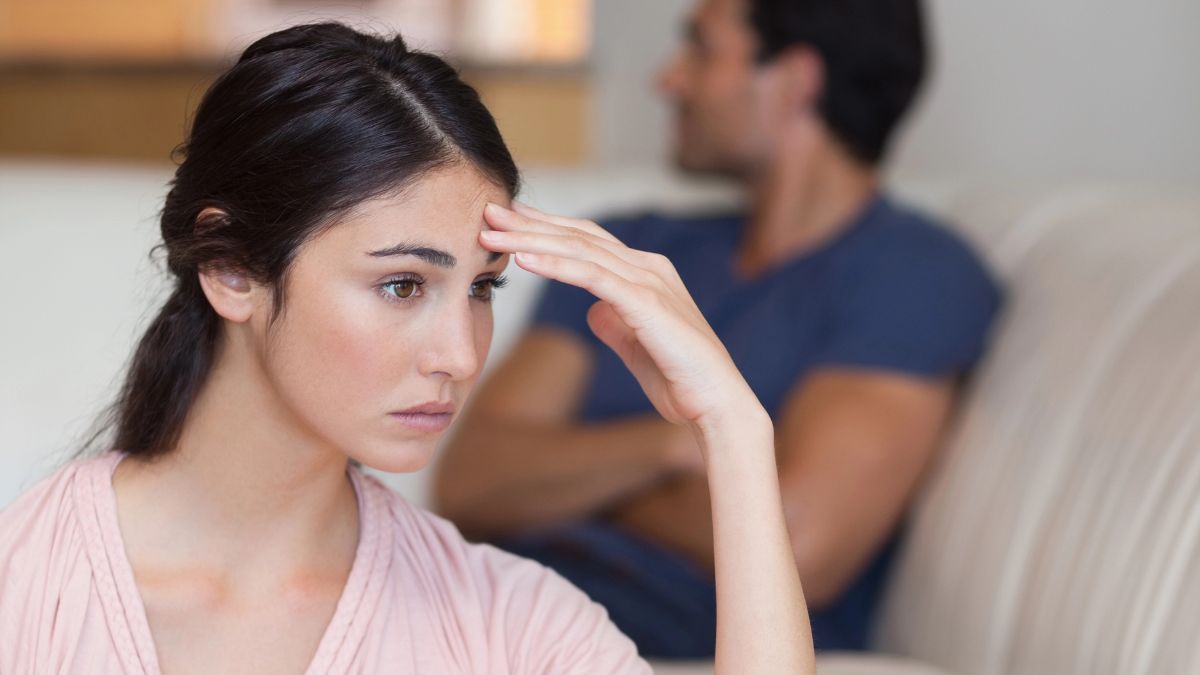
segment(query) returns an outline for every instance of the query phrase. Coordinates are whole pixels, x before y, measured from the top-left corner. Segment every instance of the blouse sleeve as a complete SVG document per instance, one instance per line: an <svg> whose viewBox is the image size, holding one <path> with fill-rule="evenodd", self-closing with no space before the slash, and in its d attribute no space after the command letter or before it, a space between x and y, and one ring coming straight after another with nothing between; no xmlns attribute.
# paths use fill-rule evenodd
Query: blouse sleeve
<svg viewBox="0 0 1200 675"><path fill-rule="evenodd" d="M73 476L72 467L68 466L37 483L0 511L0 673L65 672L84 649L78 644L88 622L103 620L89 599L91 576L79 529L70 513L69 487Z"/></svg>

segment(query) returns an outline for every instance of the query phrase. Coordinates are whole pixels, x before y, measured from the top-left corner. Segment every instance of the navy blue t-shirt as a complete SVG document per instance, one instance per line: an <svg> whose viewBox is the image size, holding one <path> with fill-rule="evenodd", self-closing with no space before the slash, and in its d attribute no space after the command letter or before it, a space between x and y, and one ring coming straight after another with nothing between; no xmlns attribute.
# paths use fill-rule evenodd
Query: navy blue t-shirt
<svg viewBox="0 0 1200 675"><path fill-rule="evenodd" d="M684 218L651 214L602 224L631 248L663 253L675 264L681 278L762 404L775 420L804 376L817 367L840 366L884 370L926 378L965 374L982 355L990 325L1000 303L1000 292L980 260L959 238L921 214L901 207L879 194L867 204L855 220L827 242L749 280L739 278L733 267L744 217L739 214ZM551 281L534 313L533 326L554 326L580 336L594 351L595 367L579 414L581 421L597 422L653 412L653 407L618 356L594 337L586 323L586 312L595 299L588 291ZM708 635L692 644L665 644L654 632L666 622L646 616L654 607L620 605L656 595L680 597L680 589L612 589L613 580L596 573L584 574L553 554L543 532L539 544L513 543L513 550L542 560L591 593L649 657L698 657L697 649L713 647ZM895 536L836 604L813 614L814 638L819 649L864 649L870 621L896 542ZM640 584L662 584L664 576L680 579L696 575L682 562L674 573L668 552L654 549L653 544L614 531L571 535L564 530L559 538L573 538L573 556L588 545L627 550L627 555L659 568ZM658 563L645 561L648 546ZM579 528L605 528L596 521ZM683 617L661 616L679 624Z"/></svg>

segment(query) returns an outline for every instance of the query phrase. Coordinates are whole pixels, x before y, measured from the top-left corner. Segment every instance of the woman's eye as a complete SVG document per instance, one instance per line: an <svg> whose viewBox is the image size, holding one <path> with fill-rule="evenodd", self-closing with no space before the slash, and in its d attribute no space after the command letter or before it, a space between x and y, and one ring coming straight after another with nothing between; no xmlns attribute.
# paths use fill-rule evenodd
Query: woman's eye
<svg viewBox="0 0 1200 675"><path fill-rule="evenodd" d="M419 284L416 280L410 279L402 279L387 282L383 286L386 291L391 295L397 298L404 299L410 298L417 290Z"/></svg>
<svg viewBox="0 0 1200 675"><path fill-rule="evenodd" d="M504 276L476 281L471 288L471 295L472 299L480 300L486 302L490 302L494 299L495 293L495 289L503 287L508 282Z"/></svg>
<svg viewBox="0 0 1200 675"><path fill-rule="evenodd" d="M494 288L492 280L485 280L473 283L470 292L473 299L489 302L494 298Z"/></svg>

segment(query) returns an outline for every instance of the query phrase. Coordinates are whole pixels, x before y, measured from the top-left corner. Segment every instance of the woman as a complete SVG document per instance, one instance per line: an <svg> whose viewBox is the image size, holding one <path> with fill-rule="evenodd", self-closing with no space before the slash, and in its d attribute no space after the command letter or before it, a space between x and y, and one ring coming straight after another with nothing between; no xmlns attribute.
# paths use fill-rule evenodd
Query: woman
<svg viewBox="0 0 1200 675"><path fill-rule="evenodd" d="M139 343L113 414L115 450L65 465L0 513L0 673L376 673L618 673L647 671L632 644L608 622L605 611L548 569L487 546L467 544L448 522L413 507L356 468L357 463L392 472L421 469L477 379L492 335L491 297L511 254L528 271L588 289L599 298L588 319L595 333L622 356L666 419L692 428L702 446L712 489L718 581L718 673L812 672L812 652L805 609L780 513L770 422L665 259L629 249L591 222L548 215L514 204L518 173L492 119L474 92L442 60L334 23L293 27L258 40L204 96L161 215L163 246L176 288Z"/></svg>

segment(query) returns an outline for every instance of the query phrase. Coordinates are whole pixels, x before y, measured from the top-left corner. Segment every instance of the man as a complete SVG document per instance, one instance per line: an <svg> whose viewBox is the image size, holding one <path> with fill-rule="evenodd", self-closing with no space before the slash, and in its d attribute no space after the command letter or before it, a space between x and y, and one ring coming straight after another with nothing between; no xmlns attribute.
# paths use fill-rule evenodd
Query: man
<svg viewBox="0 0 1200 675"><path fill-rule="evenodd" d="M924 46L917 0L703 0L690 16L687 44L661 74L660 87L676 106L675 160L686 170L727 174L744 185L750 207L743 213L684 219L650 216L605 224L628 245L668 256L775 422L778 466L789 529L820 649L862 649L906 506L937 445L963 377L980 357L1000 295L978 259L950 233L880 194L878 167L893 129L913 98L924 67ZM585 316L594 299L583 291L552 283L535 314L532 327L484 385L440 465L434 488L437 507L467 533L544 562L592 595L649 658L710 657L715 629L711 522L702 459L688 431L660 420L616 356L590 334Z"/></svg>

